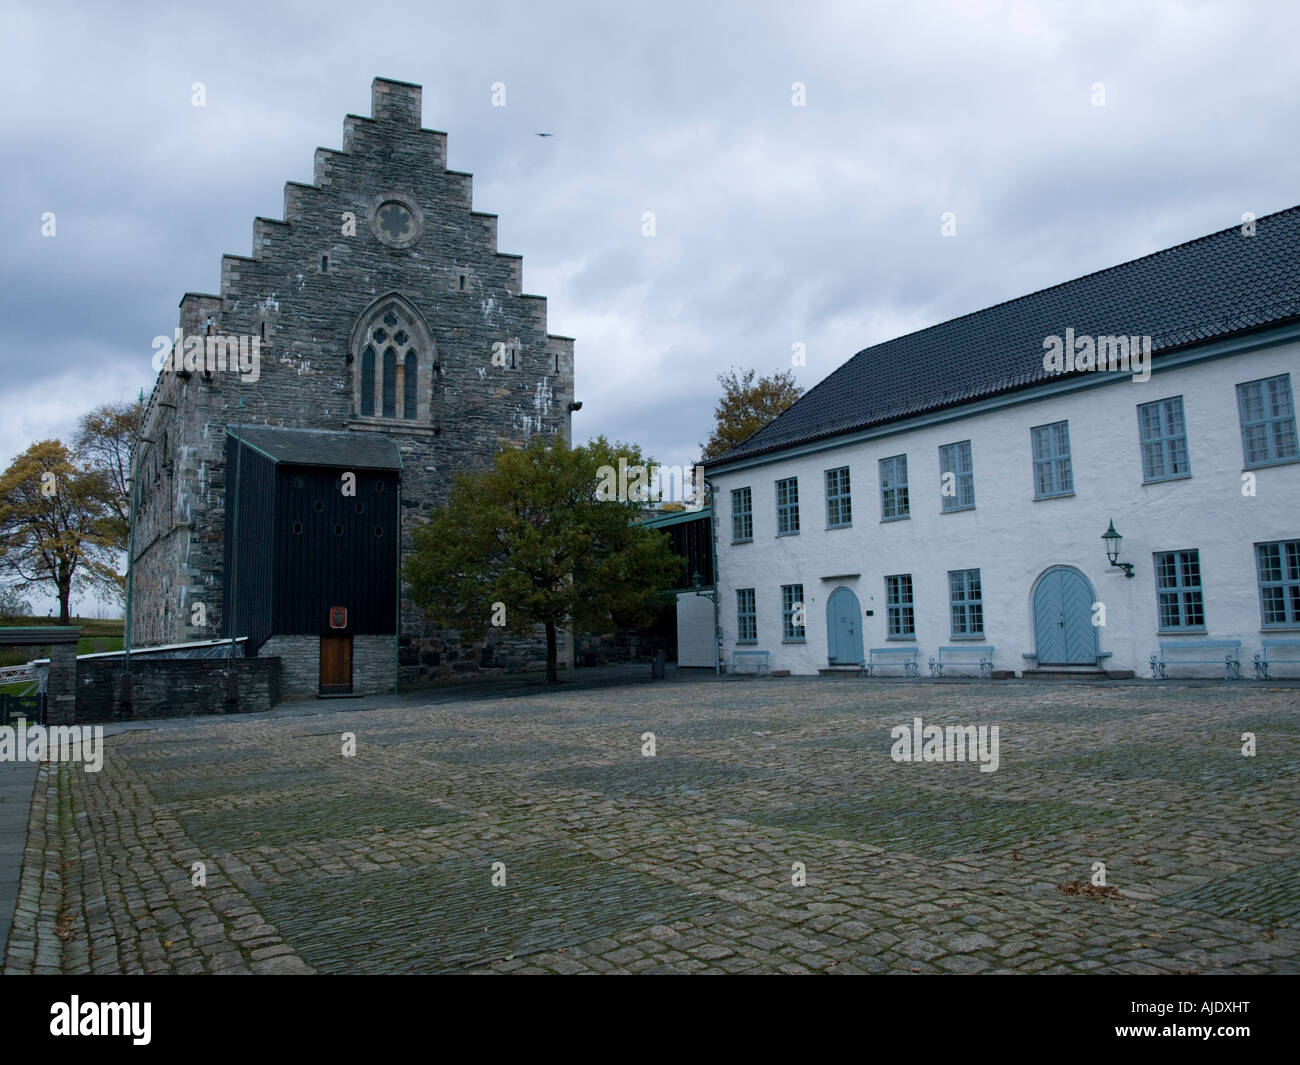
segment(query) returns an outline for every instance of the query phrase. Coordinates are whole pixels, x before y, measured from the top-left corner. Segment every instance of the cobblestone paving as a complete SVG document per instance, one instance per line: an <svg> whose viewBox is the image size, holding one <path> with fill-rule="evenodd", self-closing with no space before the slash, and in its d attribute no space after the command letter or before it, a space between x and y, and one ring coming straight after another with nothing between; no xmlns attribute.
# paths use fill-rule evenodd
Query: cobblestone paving
<svg viewBox="0 0 1300 1065"><path fill-rule="evenodd" d="M204 719L181 727L111 735L100 774L67 764L40 768L5 972L681 972L988 973L999 972L1300 973L1300 690L1245 683L1210 687L709 679L397 708L328 710L312 716ZM982 774L976 764L895 764L890 729L919 715L926 724L1000 725L1000 769ZM1100 861L1119 897L1064 895L1057 886L1089 879ZM1258 756L1242 757L1242 732L1257 733ZM640 754L645 731L656 733L656 757ZM356 756L342 756L342 733L356 733ZM206 862L206 886L192 884L192 862ZM806 866L807 886L792 883L794 862ZM505 863L505 886L491 884L495 862Z"/></svg>

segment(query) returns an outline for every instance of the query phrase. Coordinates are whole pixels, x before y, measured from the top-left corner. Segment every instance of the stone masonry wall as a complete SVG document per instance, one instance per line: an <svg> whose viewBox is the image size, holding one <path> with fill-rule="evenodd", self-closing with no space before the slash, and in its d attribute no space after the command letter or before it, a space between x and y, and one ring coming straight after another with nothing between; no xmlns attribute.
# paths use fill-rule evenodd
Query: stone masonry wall
<svg viewBox="0 0 1300 1065"><path fill-rule="evenodd" d="M76 721L82 723L174 717L231 712L227 704L227 672L234 666L238 685L237 712L249 713L270 710L280 699L280 660L276 658L192 659L138 658L131 662L132 707L128 713L121 708L122 663L120 658L78 661L77 668L76 699Z"/></svg>
<svg viewBox="0 0 1300 1065"><path fill-rule="evenodd" d="M277 635L268 638L259 651L259 656L278 656L283 662L282 698L297 698L314 696L319 693L320 637L313 635ZM394 635L358 635L353 636L352 663L353 694L363 695L389 692L393 689L395 642Z"/></svg>
<svg viewBox="0 0 1300 1065"><path fill-rule="evenodd" d="M148 401L139 454L140 503L135 530L133 637L137 646L222 636L225 427L238 424L386 432L396 441L404 461L402 550L409 553L413 525L446 500L452 473L486 468L498 447L522 445L537 433L570 438L574 375L572 339L547 335L546 300L522 292L522 260L496 248L496 216L472 211L471 175L447 169L446 134L420 127L421 87L377 78L372 87L372 117L347 116L342 150L317 149L313 184L285 184L284 220L255 219L252 256L223 256L220 295L185 294L178 321L186 336L242 337L259 351L256 380L230 369L163 370ZM418 314L432 344L419 354L418 417L410 421L369 416L360 412L358 379L366 313L391 295ZM403 591L399 620L406 647L437 637ZM385 227L379 208L391 202L409 209L411 226L399 239ZM446 652L430 646L402 658L402 680L421 676L420 654ZM525 640L514 653L522 659L535 654L537 641ZM492 364L493 345L508 350L506 367ZM456 652L459 662L482 652L480 647ZM203 624L195 624L194 602L204 603Z"/></svg>

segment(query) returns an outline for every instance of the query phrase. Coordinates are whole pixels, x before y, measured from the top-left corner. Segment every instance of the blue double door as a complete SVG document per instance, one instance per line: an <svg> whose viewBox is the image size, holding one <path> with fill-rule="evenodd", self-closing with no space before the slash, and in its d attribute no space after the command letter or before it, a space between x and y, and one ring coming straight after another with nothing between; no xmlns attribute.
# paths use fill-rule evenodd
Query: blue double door
<svg viewBox="0 0 1300 1065"><path fill-rule="evenodd" d="M1086 577L1078 570L1068 567L1055 567L1045 572L1035 587L1033 605L1037 661L1041 665L1098 665L1098 633L1092 622L1093 589Z"/></svg>
<svg viewBox="0 0 1300 1065"><path fill-rule="evenodd" d="M864 661L861 609L856 595L849 588L839 587L829 597L827 605L828 659L831 665L859 665Z"/></svg>

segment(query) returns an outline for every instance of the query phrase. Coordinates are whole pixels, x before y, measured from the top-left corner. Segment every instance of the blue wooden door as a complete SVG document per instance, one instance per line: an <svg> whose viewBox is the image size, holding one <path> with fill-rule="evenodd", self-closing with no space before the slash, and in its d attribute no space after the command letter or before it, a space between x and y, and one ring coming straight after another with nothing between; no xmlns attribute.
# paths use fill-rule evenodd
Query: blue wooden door
<svg viewBox="0 0 1300 1065"><path fill-rule="evenodd" d="M1037 660L1040 665L1096 665L1098 650L1097 632L1092 623L1093 590L1086 577L1077 570L1065 566L1049 570L1039 581L1034 592L1034 613Z"/></svg>
<svg viewBox="0 0 1300 1065"><path fill-rule="evenodd" d="M863 641L861 629L861 615L858 600L851 590L840 586L829 597L827 608L828 656L830 664L861 664L863 660Z"/></svg>

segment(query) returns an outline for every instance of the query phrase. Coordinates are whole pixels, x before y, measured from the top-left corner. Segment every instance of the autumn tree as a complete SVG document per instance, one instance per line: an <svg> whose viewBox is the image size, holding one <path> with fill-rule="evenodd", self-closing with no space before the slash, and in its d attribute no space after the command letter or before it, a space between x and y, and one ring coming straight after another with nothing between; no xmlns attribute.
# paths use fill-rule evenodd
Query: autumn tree
<svg viewBox="0 0 1300 1065"><path fill-rule="evenodd" d="M525 448L500 451L491 469L478 474L460 474L453 483L447 504L413 532L414 548L404 571L413 601L441 626L458 629L463 637L477 641L494 625L522 637L543 626L547 638L547 683L558 683L558 630L605 631L610 623L628 625L647 624L666 603L665 594L679 575L681 563L662 534L632 523L643 507L641 501L597 498L602 466L617 469L620 455L631 465L652 465L633 446L610 444L602 438L572 449L562 438L536 437Z"/></svg>
<svg viewBox="0 0 1300 1065"><path fill-rule="evenodd" d="M120 593L121 579L116 572L117 544L111 530L112 505L101 473L80 467L62 442L51 440L34 443L0 475L0 569L20 588L47 586L59 601L60 624L69 623L72 592L106 588Z"/></svg>
<svg viewBox="0 0 1300 1065"><path fill-rule="evenodd" d="M74 453L82 468L101 477L103 481L103 494L109 506L104 532L111 537L121 551L127 551L130 516L131 449L143 412L143 401L120 401L99 406L82 417L74 443Z"/></svg>
<svg viewBox="0 0 1300 1065"><path fill-rule="evenodd" d="M790 369L756 379L756 371L750 368L739 373L734 367L717 377L723 391L715 410L715 425L709 440L701 445L703 460L715 458L746 440L796 401L802 393Z"/></svg>

